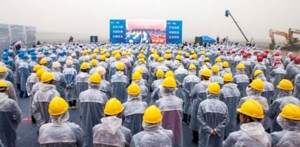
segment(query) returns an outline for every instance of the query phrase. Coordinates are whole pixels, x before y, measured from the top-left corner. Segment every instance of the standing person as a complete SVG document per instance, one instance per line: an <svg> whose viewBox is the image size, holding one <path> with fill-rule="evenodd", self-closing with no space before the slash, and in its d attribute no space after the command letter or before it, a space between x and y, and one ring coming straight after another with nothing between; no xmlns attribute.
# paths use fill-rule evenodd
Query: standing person
<svg viewBox="0 0 300 147"><path fill-rule="evenodd" d="M111 98L105 105L104 111L105 117L101 119L101 123L93 127L93 143L94 147L111 146L129 146L129 145L131 141L131 133L129 129L125 127L122 126L122 113L124 109L124 108L119 100L115 98Z"/></svg>
<svg viewBox="0 0 300 147"><path fill-rule="evenodd" d="M132 83L134 83L138 85L139 85L141 92L142 101L147 102L149 101L148 95L149 91L147 87L142 83L142 74L140 72L136 71L132 74Z"/></svg>
<svg viewBox="0 0 300 147"><path fill-rule="evenodd" d="M7 93L8 97L15 100L16 101L18 100L16 95L16 91L13 84L9 81L6 80L7 74L8 76L7 70L4 66L0 66L0 80L4 80L7 84L8 86Z"/></svg>
<svg viewBox="0 0 300 147"><path fill-rule="evenodd" d="M62 98L66 99L66 80L64 74L61 73L61 64L58 62L53 62L52 66L52 70L54 75L54 78L56 89L59 93Z"/></svg>
<svg viewBox="0 0 300 147"><path fill-rule="evenodd" d="M164 77L164 71L160 69L158 69L158 71L157 69L155 73L156 79L152 82L151 87L151 91L153 91L161 85Z"/></svg>
<svg viewBox="0 0 300 147"><path fill-rule="evenodd" d="M262 92L262 96L266 98L267 98L269 106L271 103L271 99L273 95L274 91L274 87L272 83L268 82L262 70L256 70L254 73L253 78L256 79L261 79L264 83L264 91Z"/></svg>
<svg viewBox="0 0 300 147"><path fill-rule="evenodd" d="M71 108L72 109L76 109L76 102L77 98L76 93L76 77L77 73L75 69L73 68L73 64L72 60L68 59L66 62L66 67L63 72L64 75L67 83L66 92L67 95L66 96L67 101L68 101Z"/></svg>
<svg viewBox="0 0 300 147"><path fill-rule="evenodd" d="M264 117L264 111L262 106L258 101L251 99L247 99L241 106L237 111L239 112L239 117L241 125L240 130L229 134L227 138L223 143L223 147L243 146L256 147L270 147L271 145L271 139L270 135L266 132L265 132L264 128L260 122Z"/></svg>
<svg viewBox="0 0 300 147"><path fill-rule="evenodd" d="M225 138L228 137L229 133L234 132L236 129L237 122L236 121L236 117L237 115L236 110L241 97L240 96L240 92L237 86L237 84L232 83L233 79L232 75L227 73L223 75L223 79L225 83L222 88L221 91L220 100L224 102L227 106L228 107L229 123L225 129Z"/></svg>
<svg viewBox="0 0 300 147"><path fill-rule="evenodd" d="M271 135L272 139L272 146L277 146L281 147L285 146L290 147L296 147L300 146L300 141L299 139L300 135L299 131L300 123L300 107L296 105L292 104L288 104L284 106L280 114L277 118L277 120L279 124L283 129L283 131L275 132L274 131Z"/></svg>
<svg viewBox="0 0 300 147"><path fill-rule="evenodd" d="M161 122L163 118L160 110L161 109L157 108L154 104L146 109L143 118L143 125L144 131L141 132L133 136L131 142L130 147L145 147L143 146L152 147L170 147L172 146L172 142L173 134L171 130L166 130L162 127L161 126Z"/></svg>
<svg viewBox="0 0 300 147"><path fill-rule="evenodd" d="M272 101L276 100L276 99L278 95L279 90L278 89L276 86L277 84L278 86L278 84L282 79L286 78L287 73L280 61L275 61L273 71L272 69L270 73L269 72L269 76L272 80L270 81L273 81L272 84L275 85L274 89L274 93L272 99Z"/></svg>
<svg viewBox="0 0 300 147"><path fill-rule="evenodd" d="M232 74L230 66L228 62L226 61L225 60L222 64L222 68L223 68L221 72L220 70L220 76L222 76L226 73Z"/></svg>
<svg viewBox="0 0 300 147"><path fill-rule="evenodd" d="M39 80L36 75L38 70L42 68L41 66L37 64L38 65L34 65L33 70L33 71L28 78L26 83L26 87L28 95L28 96L32 97L29 99L31 99L30 103L32 100L32 98L33 96L31 92L33 88L33 85L37 83L38 81L39 83Z"/></svg>
<svg viewBox="0 0 300 147"><path fill-rule="evenodd" d="M144 111L145 111L147 107L147 103L142 101L141 95L140 91L141 92L140 86L134 83L133 83L128 87L127 92L128 90L128 98L127 102L123 103L124 110L123 114L124 119L123 126L131 130L132 135L134 135L142 131L142 124Z"/></svg>
<svg viewBox="0 0 300 147"><path fill-rule="evenodd" d="M49 103L54 97L59 96L59 93L56 91L54 83L54 76L52 73L46 72L42 75L41 79L41 83L39 87L39 89L35 94L33 98L31 109L34 117L36 121L38 126L41 126L42 124L50 122L50 118L49 116L48 109Z"/></svg>
<svg viewBox="0 0 300 147"><path fill-rule="evenodd" d="M207 89L207 99L201 102L199 106L198 111L197 118L200 124L199 131L199 147L207 147L209 146L218 147L222 146L222 142L224 138L224 131L229 122L228 111L228 109L225 103L219 100L219 96L221 91L220 86L217 82L209 84L209 85Z"/></svg>
<svg viewBox="0 0 300 147"><path fill-rule="evenodd" d="M219 74L219 67L217 65L213 65L211 69L212 71L212 75L209 80L211 83L216 82L222 87L224 83L223 79Z"/></svg>
<svg viewBox="0 0 300 147"><path fill-rule="evenodd" d="M160 90L161 92L162 98L156 101L155 105L159 107L162 112L163 116L162 123L163 128L172 130L174 135L172 142L174 147L182 147L183 145L183 138L182 125L181 116L183 103L182 99L179 98L175 96L176 85L176 81L174 78L170 77L166 77L163 81L162 86Z"/></svg>
<svg viewBox="0 0 300 147"><path fill-rule="evenodd" d="M100 66L99 67L98 66L96 70L101 76L101 83L100 87L101 85L100 91L101 91L106 94L107 97L111 97L111 86L110 82L105 79L106 78L105 74L106 76L106 71L104 67Z"/></svg>
<svg viewBox="0 0 300 147"><path fill-rule="evenodd" d="M51 72L51 71L47 66L47 64L48 62L46 57L42 58L39 62L39 63L42 67L43 69L49 72Z"/></svg>
<svg viewBox="0 0 300 147"><path fill-rule="evenodd" d="M24 55L20 63L19 62L18 71L15 72L19 72L20 80L20 95L19 93L20 98L24 98L28 97L27 91L26 88L26 83L27 79L29 76L30 75L28 63L28 56L26 55Z"/></svg>
<svg viewBox="0 0 300 147"><path fill-rule="evenodd" d="M68 107L69 107L66 101L62 98L58 97L54 97L50 102L48 111L50 115L51 121L51 122L42 125L39 129L39 135L38 139L39 145L42 147L57 146L62 146L66 147L70 146L75 147L81 147L83 143L84 133L81 128L77 124L69 122L69 116Z"/></svg>
<svg viewBox="0 0 300 147"><path fill-rule="evenodd" d="M246 69L244 64L241 63L236 66L236 75L234 77L234 83L236 83L240 92L241 96L242 97L243 97L247 96L246 89L249 84L249 77L248 77L246 72L245 69Z"/></svg>
<svg viewBox="0 0 300 147"><path fill-rule="evenodd" d="M127 92L126 88L129 82L127 77L128 76L124 75L124 71L125 65L121 62L116 65L116 70L117 70L116 74L112 76L111 80L112 90L112 97L116 97L118 99L122 102L126 102L127 100Z"/></svg>
<svg viewBox="0 0 300 147"><path fill-rule="evenodd" d="M16 147L17 133L17 128L18 126L21 122L21 111L16 101L11 98L9 98L7 94L8 86L5 80L0 80L0 128L0 141L4 147Z"/></svg>
<svg viewBox="0 0 300 147"><path fill-rule="evenodd" d="M105 117L103 110L104 110L104 106L107 100L107 99L106 95L102 92L100 90L101 76L97 73L93 73L89 78L89 89L84 91L80 93L79 97L80 105L80 110L81 126L83 129L86 135L84 142L84 146L92 146L93 141L92 138L93 134L92 130L95 125L100 123L101 118Z"/></svg>
<svg viewBox="0 0 300 147"><path fill-rule="evenodd" d="M78 98L80 94L83 90L84 91L88 89L89 82L88 84L89 80L88 80L90 76L89 73L89 68L90 68L88 63L84 62L83 62L80 67L80 71L78 75L76 75L76 88L77 96Z"/></svg>

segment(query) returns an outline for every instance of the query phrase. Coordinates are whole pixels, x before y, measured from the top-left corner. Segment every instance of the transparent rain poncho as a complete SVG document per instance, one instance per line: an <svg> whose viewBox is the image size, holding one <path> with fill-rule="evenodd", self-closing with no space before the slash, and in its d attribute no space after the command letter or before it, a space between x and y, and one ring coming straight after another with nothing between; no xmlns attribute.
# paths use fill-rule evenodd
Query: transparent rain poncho
<svg viewBox="0 0 300 147"><path fill-rule="evenodd" d="M113 75L111 79L112 97L116 97L118 99L123 103L127 101L127 90L128 80L127 76L123 75L123 71L117 71L115 75Z"/></svg>
<svg viewBox="0 0 300 147"><path fill-rule="evenodd" d="M7 93L8 97L15 100L16 101L18 101L16 94L16 93L13 83L12 83L9 81L5 80L7 76L7 73L0 73L0 79L5 81L7 84L8 88Z"/></svg>
<svg viewBox="0 0 300 147"><path fill-rule="evenodd" d="M261 79L263 81L264 85L264 89L261 95L262 95L262 96L267 98L269 106L271 104L271 100L274 92L274 88L273 84L267 81L265 76L264 74L260 74L254 79Z"/></svg>
<svg viewBox="0 0 300 147"><path fill-rule="evenodd" d="M246 91L246 89L249 84L249 77L247 76L245 71L243 70L238 70L237 69L236 74L234 77L234 84L235 82L238 86L239 91L240 89L241 97L243 97L247 96Z"/></svg>
<svg viewBox="0 0 300 147"><path fill-rule="evenodd" d="M54 78L56 89L59 92L61 97L65 99L66 99L66 80L64 76L60 71L53 69Z"/></svg>
<svg viewBox="0 0 300 147"><path fill-rule="evenodd" d="M80 72L76 77L76 87L77 97L79 97L80 93L88 89L89 81L89 79L90 75L88 73L84 72Z"/></svg>

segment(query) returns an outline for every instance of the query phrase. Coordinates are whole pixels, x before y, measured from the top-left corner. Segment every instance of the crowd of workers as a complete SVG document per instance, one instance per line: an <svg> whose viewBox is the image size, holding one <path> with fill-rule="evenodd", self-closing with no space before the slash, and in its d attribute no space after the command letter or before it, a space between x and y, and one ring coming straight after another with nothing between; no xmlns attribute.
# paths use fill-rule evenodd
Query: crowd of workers
<svg viewBox="0 0 300 147"><path fill-rule="evenodd" d="M41 147L108 146L153 147L183 147L183 125L188 125L193 138L184 141L191 141L201 147L247 147L287 147L296 147L300 145L300 57L288 52L285 56L278 50L269 51L258 48L231 44L215 44L205 47L197 45L117 44L95 44L74 43L70 44L49 44L41 45L35 48L4 49L0 64L0 146L7 147L16 147L17 130L21 121L22 113L18 105L18 98L29 98L32 123L36 123L39 129L37 142ZM80 124L69 122L69 111L79 109Z"/></svg>

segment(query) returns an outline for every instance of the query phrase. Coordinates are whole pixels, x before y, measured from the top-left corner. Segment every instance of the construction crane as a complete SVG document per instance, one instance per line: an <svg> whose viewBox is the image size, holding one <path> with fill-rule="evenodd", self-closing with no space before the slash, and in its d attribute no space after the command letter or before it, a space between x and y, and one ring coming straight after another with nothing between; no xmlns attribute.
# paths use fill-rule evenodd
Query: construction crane
<svg viewBox="0 0 300 147"><path fill-rule="evenodd" d="M294 34L296 34L300 35L300 30L296 29L289 28L289 44L292 46L299 46L300 48L300 42L298 38L294 38Z"/></svg>
<svg viewBox="0 0 300 147"><path fill-rule="evenodd" d="M271 43L269 45L270 49L274 49L275 45L276 45L275 40L275 35L274 37L275 34L278 35L285 37L286 40L285 45L287 46L289 42L289 38L288 33L285 32L272 29L269 30L269 35L271 39Z"/></svg>
<svg viewBox="0 0 300 147"><path fill-rule="evenodd" d="M274 45L276 45L274 36L275 34L278 35L285 37L286 40L285 45L286 46L282 47L283 49L290 50L299 50L300 48L300 42L298 38L294 38L294 34L299 34L300 36L300 30L296 29L289 28L288 33L285 32L272 29L269 30L269 35L271 39L271 42L269 46L271 50L272 49L276 46Z"/></svg>

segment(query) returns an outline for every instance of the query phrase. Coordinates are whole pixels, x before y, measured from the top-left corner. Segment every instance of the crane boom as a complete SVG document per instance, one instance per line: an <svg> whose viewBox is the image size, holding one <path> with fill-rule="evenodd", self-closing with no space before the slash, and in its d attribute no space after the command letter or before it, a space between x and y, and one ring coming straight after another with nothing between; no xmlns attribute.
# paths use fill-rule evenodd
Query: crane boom
<svg viewBox="0 0 300 147"><path fill-rule="evenodd" d="M248 39L238 24L232 15L229 11L230 10L226 10L225 13L226 18L227 17L230 16L231 17L238 28L247 42L248 44L249 42L249 40Z"/></svg>

